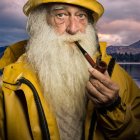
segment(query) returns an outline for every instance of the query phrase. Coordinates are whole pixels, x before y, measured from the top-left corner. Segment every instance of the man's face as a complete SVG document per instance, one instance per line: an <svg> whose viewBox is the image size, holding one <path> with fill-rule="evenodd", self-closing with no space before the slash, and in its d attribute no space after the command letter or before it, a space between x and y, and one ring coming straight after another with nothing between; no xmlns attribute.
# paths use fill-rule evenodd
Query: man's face
<svg viewBox="0 0 140 140"><path fill-rule="evenodd" d="M86 12L83 8L80 8L78 7L65 4L58 4L51 6L50 10L49 14L50 13L47 17L47 21L49 25L50 25L54 28L55 32L56 32L61 35L65 33L67 33L73 35L79 32L84 33L86 28L88 24L88 16Z"/></svg>

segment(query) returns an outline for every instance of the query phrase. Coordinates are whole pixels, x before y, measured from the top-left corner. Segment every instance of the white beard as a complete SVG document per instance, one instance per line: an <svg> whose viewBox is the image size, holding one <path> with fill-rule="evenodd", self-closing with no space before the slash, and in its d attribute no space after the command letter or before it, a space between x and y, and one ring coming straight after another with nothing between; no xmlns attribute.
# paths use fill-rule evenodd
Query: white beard
<svg viewBox="0 0 140 140"><path fill-rule="evenodd" d="M38 75L45 99L49 102L56 116L61 138L61 140L80 140L82 136L82 129L86 111L86 106L85 87L89 77L88 68L87 62L84 57L76 46L73 42L78 40L82 47L92 56L97 50L95 33L94 29L92 25L88 25L87 30L86 28L86 33L80 33L73 35L64 34L60 36L56 34L52 28L46 24L45 15L41 10L41 12L37 11L31 16L30 16L28 29L31 36L27 46L28 46L27 55L29 62L34 68Z"/></svg>

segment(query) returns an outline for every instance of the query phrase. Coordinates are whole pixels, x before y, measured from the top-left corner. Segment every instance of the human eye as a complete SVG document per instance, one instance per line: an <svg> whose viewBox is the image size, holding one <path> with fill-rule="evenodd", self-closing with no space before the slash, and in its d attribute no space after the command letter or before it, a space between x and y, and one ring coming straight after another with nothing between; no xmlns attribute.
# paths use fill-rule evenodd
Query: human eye
<svg viewBox="0 0 140 140"><path fill-rule="evenodd" d="M78 13L76 14L79 19L84 20L82 19L87 19L87 17L88 17L86 12L82 10L78 11L80 12L76 12Z"/></svg>
<svg viewBox="0 0 140 140"><path fill-rule="evenodd" d="M60 13L55 15L57 16L55 17L62 18L64 17L64 13Z"/></svg>
<svg viewBox="0 0 140 140"><path fill-rule="evenodd" d="M57 18L62 19L66 17L67 15L64 13L57 13L56 16Z"/></svg>
<svg viewBox="0 0 140 140"><path fill-rule="evenodd" d="M86 19L87 17L87 15L83 13L79 13L81 14L78 14L79 19Z"/></svg>

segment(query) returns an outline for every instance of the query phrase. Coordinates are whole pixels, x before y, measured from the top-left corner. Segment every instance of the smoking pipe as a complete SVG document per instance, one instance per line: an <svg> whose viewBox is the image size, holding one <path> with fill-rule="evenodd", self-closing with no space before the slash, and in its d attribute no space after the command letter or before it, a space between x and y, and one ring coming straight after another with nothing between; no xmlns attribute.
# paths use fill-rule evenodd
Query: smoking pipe
<svg viewBox="0 0 140 140"><path fill-rule="evenodd" d="M75 43L82 53L86 59L90 64L92 67L96 69L102 73L104 73L107 69L107 64L103 61L102 61L99 59L97 59L96 63L95 63L88 53L82 48L78 41L75 41Z"/></svg>

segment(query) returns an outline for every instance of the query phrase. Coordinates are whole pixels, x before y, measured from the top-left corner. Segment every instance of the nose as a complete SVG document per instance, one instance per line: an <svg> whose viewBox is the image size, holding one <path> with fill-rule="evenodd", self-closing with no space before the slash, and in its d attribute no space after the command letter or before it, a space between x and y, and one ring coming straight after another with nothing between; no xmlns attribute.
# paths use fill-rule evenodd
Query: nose
<svg viewBox="0 0 140 140"><path fill-rule="evenodd" d="M68 24L66 28L66 32L69 34L73 35L80 31L80 26L78 20L74 17L70 17L70 20L69 18Z"/></svg>

